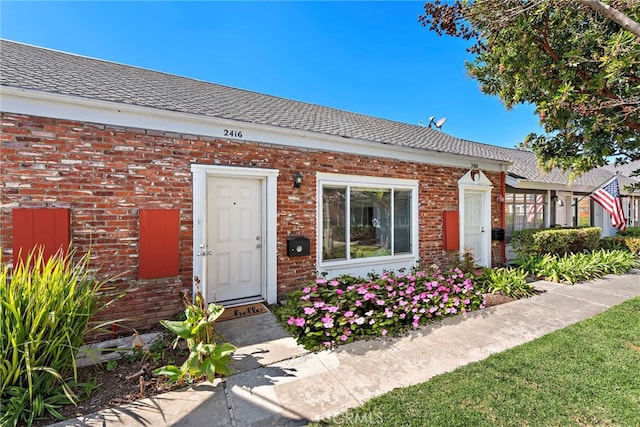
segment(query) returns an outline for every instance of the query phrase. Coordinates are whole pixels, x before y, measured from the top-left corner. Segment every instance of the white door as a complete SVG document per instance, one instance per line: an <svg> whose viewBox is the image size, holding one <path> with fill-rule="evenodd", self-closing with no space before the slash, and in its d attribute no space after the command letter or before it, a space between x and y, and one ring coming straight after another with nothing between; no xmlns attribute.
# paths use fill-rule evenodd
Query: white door
<svg viewBox="0 0 640 427"><path fill-rule="evenodd" d="M484 196L482 192L475 192L466 190L464 194L464 250L470 250L476 263L480 265L487 265L485 258L484 243L484 234L486 231L483 224L483 198Z"/></svg>
<svg viewBox="0 0 640 427"><path fill-rule="evenodd" d="M226 302L261 296L263 285L263 249L262 180L255 178L209 176L207 180L207 248L210 253L206 258L207 301Z"/></svg>
<svg viewBox="0 0 640 427"><path fill-rule="evenodd" d="M567 203L567 198L561 196L556 203L556 217L555 224L561 226L568 226L566 213L567 211L566 205Z"/></svg>

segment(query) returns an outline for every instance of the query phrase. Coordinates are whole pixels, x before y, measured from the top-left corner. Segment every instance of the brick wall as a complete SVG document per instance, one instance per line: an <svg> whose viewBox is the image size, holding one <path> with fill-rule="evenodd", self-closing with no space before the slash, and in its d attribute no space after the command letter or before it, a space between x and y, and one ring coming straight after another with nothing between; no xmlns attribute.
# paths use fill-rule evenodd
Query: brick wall
<svg viewBox="0 0 640 427"><path fill-rule="evenodd" d="M182 309L180 293L191 289L192 271L192 201L190 164L194 163L279 169L277 210L278 214L278 295L299 287L314 278L316 253L316 199L315 172L326 172L412 179L420 180L419 195L420 260L431 263L445 262L446 254L442 249L442 209L458 209L458 179L468 170L406 162L374 157L368 157L244 141L239 141L30 116L2 113L0 138L2 142L0 184L2 190L0 232L3 264L11 261L11 209L19 207L67 207L71 209L72 241L80 254L90 250L92 263L105 277L117 275L116 289L127 293L102 316L136 318L128 324L142 329ZM180 276L169 279L141 281L137 278L138 256L138 212L139 208L174 208L180 210ZM286 257L286 236L301 234L311 237L311 257ZM492 196L492 226L500 226L500 206ZM500 173L486 173L497 192L500 188ZM298 172L305 176L302 188L293 188L293 175Z"/></svg>

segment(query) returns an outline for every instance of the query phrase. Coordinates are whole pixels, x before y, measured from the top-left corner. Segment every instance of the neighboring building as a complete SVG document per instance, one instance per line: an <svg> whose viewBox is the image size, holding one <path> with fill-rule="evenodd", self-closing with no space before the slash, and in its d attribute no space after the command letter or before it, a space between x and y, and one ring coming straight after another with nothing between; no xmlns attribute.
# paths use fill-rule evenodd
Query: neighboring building
<svg viewBox="0 0 640 427"><path fill-rule="evenodd" d="M601 228L603 237L614 235L618 230L611 225L611 216L599 205L591 200L589 194L600 187L618 174L622 203L628 226L640 226L640 193L627 191L624 187L639 180L628 177L632 171L640 166L640 161L617 168L611 166L595 169L572 180L568 174L556 169L546 173L541 171L534 153L522 150L503 148L499 148L501 156L511 161L506 179L505 202L505 214L506 254L508 262L515 257L509 244L513 231L530 228L596 226Z"/></svg>
<svg viewBox="0 0 640 427"><path fill-rule="evenodd" d="M3 263L9 263L34 245L43 243L50 252L71 242L80 254L90 251L92 264L127 294L105 316L135 318L129 325L143 328L181 309L180 291L190 291L196 277L207 298L229 305L261 300L272 304L289 291L304 286L320 272L333 276L345 273L359 274L414 267L418 262L443 264L459 247L471 249L479 265L504 264L502 241L491 241L491 229L501 227L503 190L508 162L497 147L462 140L433 129L386 120L2 40L0 47L2 170L0 177L2 192L1 242Z"/></svg>

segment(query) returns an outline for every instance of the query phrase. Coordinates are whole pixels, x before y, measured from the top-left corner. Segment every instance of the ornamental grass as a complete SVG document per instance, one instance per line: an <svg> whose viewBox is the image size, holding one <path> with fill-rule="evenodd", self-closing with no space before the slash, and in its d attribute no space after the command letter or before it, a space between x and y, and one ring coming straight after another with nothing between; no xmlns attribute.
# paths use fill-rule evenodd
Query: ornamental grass
<svg viewBox="0 0 640 427"><path fill-rule="evenodd" d="M63 419L58 410L62 405L76 402L83 385L77 384L76 352L82 344L90 319L103 307L98 296L103 284L94 279L88 267L88 254L75 264L72 259L72 251L67 255L56 255L45 262L41 251L34 251L13 272L10 277L8 266L3 266L0 272L0 425L32 424L35 420L48 414Z"/></svg>

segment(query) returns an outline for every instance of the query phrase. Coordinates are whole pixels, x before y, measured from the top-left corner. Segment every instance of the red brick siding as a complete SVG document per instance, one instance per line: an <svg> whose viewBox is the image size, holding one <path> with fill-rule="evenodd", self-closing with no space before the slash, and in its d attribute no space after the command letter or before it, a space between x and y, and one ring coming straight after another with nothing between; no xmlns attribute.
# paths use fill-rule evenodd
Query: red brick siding
<svg viewBox="0 0 640 427"><path fill-rule="evenodd" d="M420 260L431 263L445 262L446 254L442 248L442 210L458 209L458 180L467 169L420 164L375 157L369 157L245 141L240 141L13 114L2 113L1 139L2 143L0 185L2 192L1 241L3 264L10 261L12 209L19 207L37 207L58 206L71 208L72 241L80 254L90 250L92 262L106 277L118 274L117 289L128 293L102 317L145 317L128 324L137 327L147 326L182 309L180 293L192 289L192 185L190 165L194 163L279 169L278 187L277 264L279 297L313 279L316 268L316 192L315 171L420 180L419 193ZM145 208L174 208L180 210L180 273L176 279L138 281L138 209ZM286 257L286 237L297 233L311 238L311 257ZM499 205L492 196L492 226L500 226ZM485 173L494 184L494 193L500 189L500 173ZM293 188L293 175L299 171L305 177L301 188Z"/></svg>

